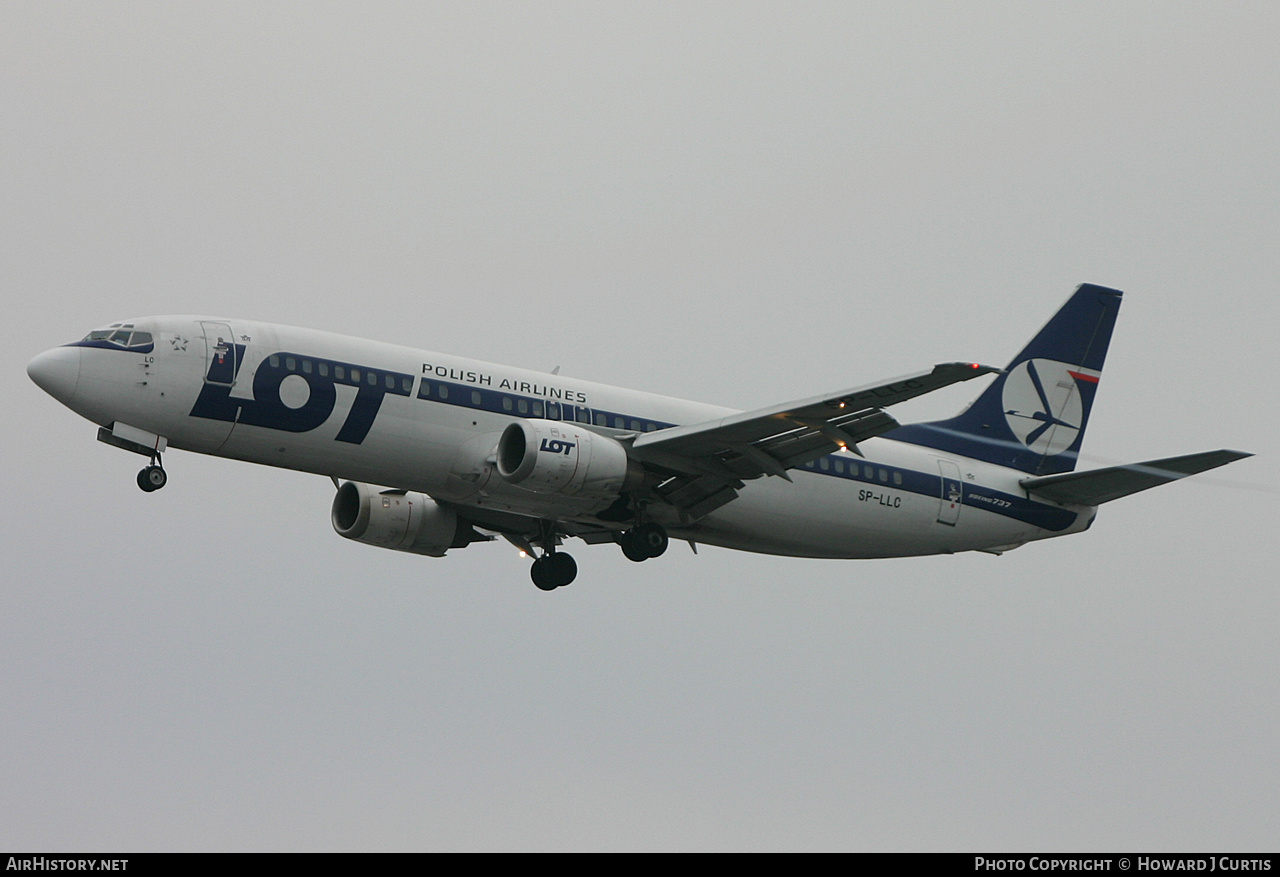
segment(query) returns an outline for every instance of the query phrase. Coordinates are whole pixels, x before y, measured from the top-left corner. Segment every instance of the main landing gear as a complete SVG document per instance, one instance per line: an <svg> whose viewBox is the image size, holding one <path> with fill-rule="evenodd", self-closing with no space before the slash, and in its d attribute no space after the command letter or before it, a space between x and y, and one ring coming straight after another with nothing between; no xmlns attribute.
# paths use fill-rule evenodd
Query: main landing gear
<svg viewBox="0 0 1280 877"><path fill-rule="evenodd" d="M531 577L534 584L543 591L550 591L569 584L575 579L577 572L577 564L570 554L560 552L547 552L533 562L531 569Z"/></svg>
<svg viewBox="0 0 1280 877"><path fill-rule="evenodd" d="M577 564L571 555L556 550L558 539L554 522L543 520L540 524L538 537L531 541L542 549L542 554L534 560L530 572L533 583L541 590L548 591L571 584L577 574Z"/></svg>
<svg viewBox="0 0 1280 877"><path fill-rule="evenodd" d="M662 555L667 549L669 542L668 534L661 525L649 522L637 526L618 535L618 541L625 556L636 563Z"/></svg>
<svg viewBox="0 0 1280 877"><path fill-rule="evenodd" d="M160 463L160 459L157 455L153 459L152 463L140 471L137 476L137 484L144 492L151 492L161 489L167 482L167 474Z"/></svg>

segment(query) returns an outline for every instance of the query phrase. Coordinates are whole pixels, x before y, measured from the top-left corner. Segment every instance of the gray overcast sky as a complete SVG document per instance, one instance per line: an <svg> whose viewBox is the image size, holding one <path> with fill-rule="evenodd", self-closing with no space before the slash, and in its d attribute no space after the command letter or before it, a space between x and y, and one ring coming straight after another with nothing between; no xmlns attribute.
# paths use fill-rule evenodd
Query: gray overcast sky
<svg viewBox="0 0 1280 877"><path fill-rule="evenodd" d="M1280 11L1272 3L465 3L9 3L0 6L0 266L11 342L3 351L3 607L0 634L0 848L62 850L452 849L1267 850L1280 840L1276 404L1280 199ZM212 313L307 325L750 409L962 358L1004 364L1081 281L1127 291L1085 448L1087 466L1229 447L1260 455L1229 468L1106 506L1091 532L1007 553L862 563L777 559L675 545L662 560L635 566L609 545L576 549L582 574L572 587L543 595L505 542L426 559L352 544L331 533L327 480L182 453L168 455L169 488L146 496L132 482L140 460L94 441L94 429L27 381L25 361L106 321L152 313ZM965 387L902 411L911 420L951 414L974 394Z"/></svg>

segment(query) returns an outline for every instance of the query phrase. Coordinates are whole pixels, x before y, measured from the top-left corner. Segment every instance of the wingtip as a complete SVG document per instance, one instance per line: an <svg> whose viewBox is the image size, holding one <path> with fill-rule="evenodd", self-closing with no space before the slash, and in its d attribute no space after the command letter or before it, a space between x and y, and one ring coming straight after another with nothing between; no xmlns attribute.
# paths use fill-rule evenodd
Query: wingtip
<svg viewBox="0 0 1280 877"><path fill-rule="evenodd" d="M950 362L948 363L940 363L934 366L934 371L950 371L958 369L970 374L964 374L964 380L984 376L990 374L1005 374L1004 369L975 362Z"/></svg>

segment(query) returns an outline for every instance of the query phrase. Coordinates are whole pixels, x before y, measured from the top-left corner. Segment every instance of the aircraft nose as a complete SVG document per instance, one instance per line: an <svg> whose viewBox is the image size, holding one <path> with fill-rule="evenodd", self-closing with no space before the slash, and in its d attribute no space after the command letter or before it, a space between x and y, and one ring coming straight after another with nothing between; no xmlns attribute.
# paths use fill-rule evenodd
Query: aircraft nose
<svg viewBox="0 0 1280 877"><path fill-rule="evenodd" d="M81 350L77 347L57 347L39 354L28 363L27 370L28 375L39 387L64 404L69 405L76 392L79 376L81 360Z"/></svg>

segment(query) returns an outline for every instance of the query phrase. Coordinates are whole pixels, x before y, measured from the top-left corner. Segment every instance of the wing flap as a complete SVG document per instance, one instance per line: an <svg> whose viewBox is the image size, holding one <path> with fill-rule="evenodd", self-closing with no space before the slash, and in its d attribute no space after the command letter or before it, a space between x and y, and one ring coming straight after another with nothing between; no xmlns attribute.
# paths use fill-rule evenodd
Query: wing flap
<svg viewBox="0 0 1280 877"><path fill-rule="evenodd" d="M1022 479L1020 485L1028 492L1059 503L1094 506L1252 456L1248 453L1230 450L1219 450L1088 471Z"/></svg>

